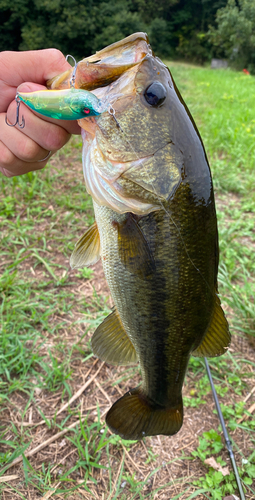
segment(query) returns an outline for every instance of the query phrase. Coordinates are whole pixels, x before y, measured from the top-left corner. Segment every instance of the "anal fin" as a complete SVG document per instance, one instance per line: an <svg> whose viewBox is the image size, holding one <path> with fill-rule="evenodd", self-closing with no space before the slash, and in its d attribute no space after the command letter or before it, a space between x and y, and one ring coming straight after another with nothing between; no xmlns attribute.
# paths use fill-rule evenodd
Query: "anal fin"
<svg viewBox="0 0 255 500"><path fill-rule="evenodd" d="M74 250L71 256L70 261L70 265L72 269L77 268L81 268L90 266L96 263L100 258L100 239L98 230L96 222L94 222L85 233L77 242Z"/></svg>
<svg viewBox="0 0 255 500"><path fill-rule="evenodd" d="M183 406L181 398L179 402L174 407L166 408L161 408L157 405L152 404L140 388L136 388L128 392L113 405L106 415L106 422L113 433L120 435L123 439L130 440L137 440L147 436L152 436L161 434L166 435L174 435L180 430L183 420Z"/></svg>
<svg viewBox="0 0 255 500"><path fill-rule="evenodd" d="M204 338L202 342L192 354L193 356L204 357L210 357L219 356L225 353L230 345L231 337L229 330L228 323L225 316L220 304L220 299L216 293L216 298L214 311L212 319L210 324L207 330Z"/></svg>
<svg viewBox="0 0 255 500"><path fill-rule="evenodd" d="M116 308L114 308L113 312L108 316L105 319L98 327L93 335L91 342L93 353L103 361L116 365L126 365L134 363L137 361L137 357L135 349L122 324Z"/></svg>

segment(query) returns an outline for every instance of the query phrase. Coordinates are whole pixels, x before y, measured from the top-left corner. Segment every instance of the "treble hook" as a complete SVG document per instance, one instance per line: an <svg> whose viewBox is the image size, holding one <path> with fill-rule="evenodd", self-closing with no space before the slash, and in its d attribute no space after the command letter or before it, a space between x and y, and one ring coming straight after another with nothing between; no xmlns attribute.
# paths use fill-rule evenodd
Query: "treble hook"
<svg viewBox="0 0 255 500"><path fill-rule="evenodd" d="M17 102L16 115L16 120L14 124L8 123L7 118L7 114L5 117L5 121L8 126L13 127L17 125L18 123L19 128L23 129L25 126L25 120L23 114L22 116L22 120L20 124L19 121L19 113L20 103L21 103L20 99L18 95L16 95L15 98L16 104Z"/></svg>
<svg viewBox="0 0 255 500"><path fill-rule="evenodd" d="M67 62L69 57L73 60L75 65L74 66L74 67L70 81L70 86L71 88L75 88L75 82L77 66L77 63L75 59L72 55L68 54L66 57L66 60Z"/></svg>

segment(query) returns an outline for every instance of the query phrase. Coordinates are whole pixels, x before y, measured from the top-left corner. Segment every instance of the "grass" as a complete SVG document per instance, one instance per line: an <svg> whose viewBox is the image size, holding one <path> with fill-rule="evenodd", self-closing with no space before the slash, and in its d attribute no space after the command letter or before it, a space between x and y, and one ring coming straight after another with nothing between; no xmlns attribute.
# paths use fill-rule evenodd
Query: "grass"
<svg viewBox="0 0 255 500"><path fill-rule="evenodd" d="M92 201L85 193L81 165L81 139L73 138L51 161L43 171L11 179L1 178L0 212L1 246L0 306L1 324L0 349L0 496L3 500L35 498L120 500L157 499L185 500L211 498L218 500L231 493L238 494L215 410L203 360L191 358L184 388L185 417L183 429L171 439L163 436L145 439L141 442L129 442L111 434L104 424L104 415L112 403L141 380L137 368L115 368L95 360L91 353L90 342L91 334L109 311L112 301L99 264L90 269L70 271L69 260L75 242L93 221ZM255 465L254 374L254 340L255 318L254 297L255 279L254 240L255 120L254 78L230 71L217 71L174 63L170 65L178 85L198 125L210 159L216 195L221 253L219 279L220 293L234 334L232 346L226 356L210 360L212 373L236 456L247 499L254 498ZM213 456L220 467L229 466L229 474L225 476L205 462Z"/></svg>
<svg viewBox="0 0 255 500"><path fill-rule="evenodd" d="M214 184L217 189L223 192L229 191L243 195L249 211L252 206L254 210L255 196L252 187L254 183L255 153L255 121L254 117L255 101L255 81L253 77L229 70L221 70L213 71L209 69L200 68L184 65L169 64L178 86L196 121L210 159L215 180Z"/></svg>

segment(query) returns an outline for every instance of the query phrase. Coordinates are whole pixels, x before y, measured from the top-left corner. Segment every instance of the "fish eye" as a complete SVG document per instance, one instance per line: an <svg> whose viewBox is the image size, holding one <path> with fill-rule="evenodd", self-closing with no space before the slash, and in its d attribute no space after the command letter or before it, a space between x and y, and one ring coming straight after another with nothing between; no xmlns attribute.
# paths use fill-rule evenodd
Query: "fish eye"
<svg viewBox="0 0 255 500"><path fill-rule="evenodd" d="M161 105L164 101L166 97L167 93L165 87L161 83L156 81L152 83L152 84L148 86L144 93L144 96L148 104L152 106L157 107Z"/></svg>

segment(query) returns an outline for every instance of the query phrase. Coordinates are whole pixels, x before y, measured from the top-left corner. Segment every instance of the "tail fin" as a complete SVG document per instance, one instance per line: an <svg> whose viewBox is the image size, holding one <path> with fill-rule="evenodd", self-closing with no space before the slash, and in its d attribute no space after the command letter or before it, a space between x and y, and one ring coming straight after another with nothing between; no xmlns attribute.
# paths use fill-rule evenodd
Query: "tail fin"
<svg viewBox="0 0 255 500"><path fill-rule="evenodd" d="M108 412L106 418L106 422L113 433L120 435L123 439L130 440L139 440L146 436L152 436L160 434L167 435L173 435L177 433L182 426L183 418L183 408L182 399L176 406L169 408L162 408L158 405L150 403L141 389L137 388L128 392L114 404Z"/></svg>

